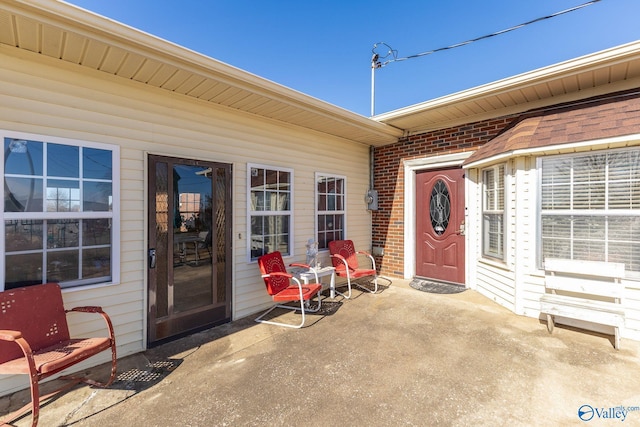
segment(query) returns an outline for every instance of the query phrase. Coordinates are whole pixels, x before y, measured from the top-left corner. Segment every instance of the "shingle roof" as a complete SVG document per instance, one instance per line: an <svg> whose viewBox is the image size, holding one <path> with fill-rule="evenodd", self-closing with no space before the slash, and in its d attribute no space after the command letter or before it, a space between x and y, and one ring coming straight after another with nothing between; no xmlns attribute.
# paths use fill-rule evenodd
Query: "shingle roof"
<svg viewBox="0 0 640 427"><path fill-rule="evenodd" d="M480 148L466 160L465 165L519 150L536 148L640 133L640 90L632 90L589 99L574 103L561 105L525 114L492 140Z"/></svg>

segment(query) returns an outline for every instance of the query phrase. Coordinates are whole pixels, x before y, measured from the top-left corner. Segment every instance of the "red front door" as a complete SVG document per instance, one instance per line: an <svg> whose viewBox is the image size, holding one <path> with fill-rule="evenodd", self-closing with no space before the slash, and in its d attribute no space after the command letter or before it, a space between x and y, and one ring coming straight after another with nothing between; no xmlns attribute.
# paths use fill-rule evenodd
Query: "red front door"
<svg viewBox="0 0 640 427"><path fill-rule="evenodd" d="M465 280L464 210L464 173L461 168L444 170L433 170L416 173L416 229L417 233L416 246L416 276L463 284Z"/></svg>

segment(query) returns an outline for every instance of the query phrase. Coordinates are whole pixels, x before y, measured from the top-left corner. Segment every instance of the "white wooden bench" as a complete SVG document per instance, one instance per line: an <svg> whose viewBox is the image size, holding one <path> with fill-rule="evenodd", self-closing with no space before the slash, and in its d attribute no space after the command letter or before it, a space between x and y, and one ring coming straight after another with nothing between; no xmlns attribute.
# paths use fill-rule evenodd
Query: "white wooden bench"
<svg viewBox="0 0 640 427"><path fill-rule="evenodd" d="M619 350L620 334L620 328L624 326L625 314L621 301L624 293L624 286L621 282L625 273L625 265L621 263L616 263L592 261L582 261L546 258L545 263L545 285L547 292L541 298L541 313L546 314L549 333L553 332L555 316L591 322L614 327L615 333L614 347Z"/></svg>

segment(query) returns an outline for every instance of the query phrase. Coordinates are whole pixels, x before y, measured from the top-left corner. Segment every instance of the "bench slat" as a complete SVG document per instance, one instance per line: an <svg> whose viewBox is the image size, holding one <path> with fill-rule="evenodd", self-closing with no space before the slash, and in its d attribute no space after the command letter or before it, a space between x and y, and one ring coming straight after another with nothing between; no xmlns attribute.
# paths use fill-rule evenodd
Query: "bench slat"
<svg viewBox="0 0 640 427"><path fill-rule="evenodd" d="M612 326L620 327L624 325L624 318L625 314L618 304L597 301L593 301L570 297L554 295L544 295L541 301L541 308L544 313L564 317Z"/></svg>
<svg viewBox="0 0 640 427"><path fill-rule="evenodd" d="M566 274L577 274L582 275L615 278L625 278L625 263L618 263L598 261L591 261L569 260L553 258L546 258L544 261L544 269L549 272L553 271Z"/></svg>
<svg viewBox="0 0 640 427"><path fill-rule="evenodd" d="M602 280L596 280L571 276L564 276L553 275L545 277L545 287L548 289L587 294L612 298L622 298L624 293L624 285L618 282L606 282Z"/></svg>

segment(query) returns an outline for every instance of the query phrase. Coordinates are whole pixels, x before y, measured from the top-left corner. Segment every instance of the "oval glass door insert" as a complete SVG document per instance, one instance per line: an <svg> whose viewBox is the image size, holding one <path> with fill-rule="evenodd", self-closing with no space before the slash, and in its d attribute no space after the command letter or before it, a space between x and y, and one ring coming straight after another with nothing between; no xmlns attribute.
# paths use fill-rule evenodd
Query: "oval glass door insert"
<svg viewBox="0 0 640 427"><path fill-rule="evenodd" d="M438 180L434 185L431 193L430 202L430 211L431 223L435 233L438 235L442 235L446 230L448 225L451 212L450 194L448 188L443 180Z"/></svg>

